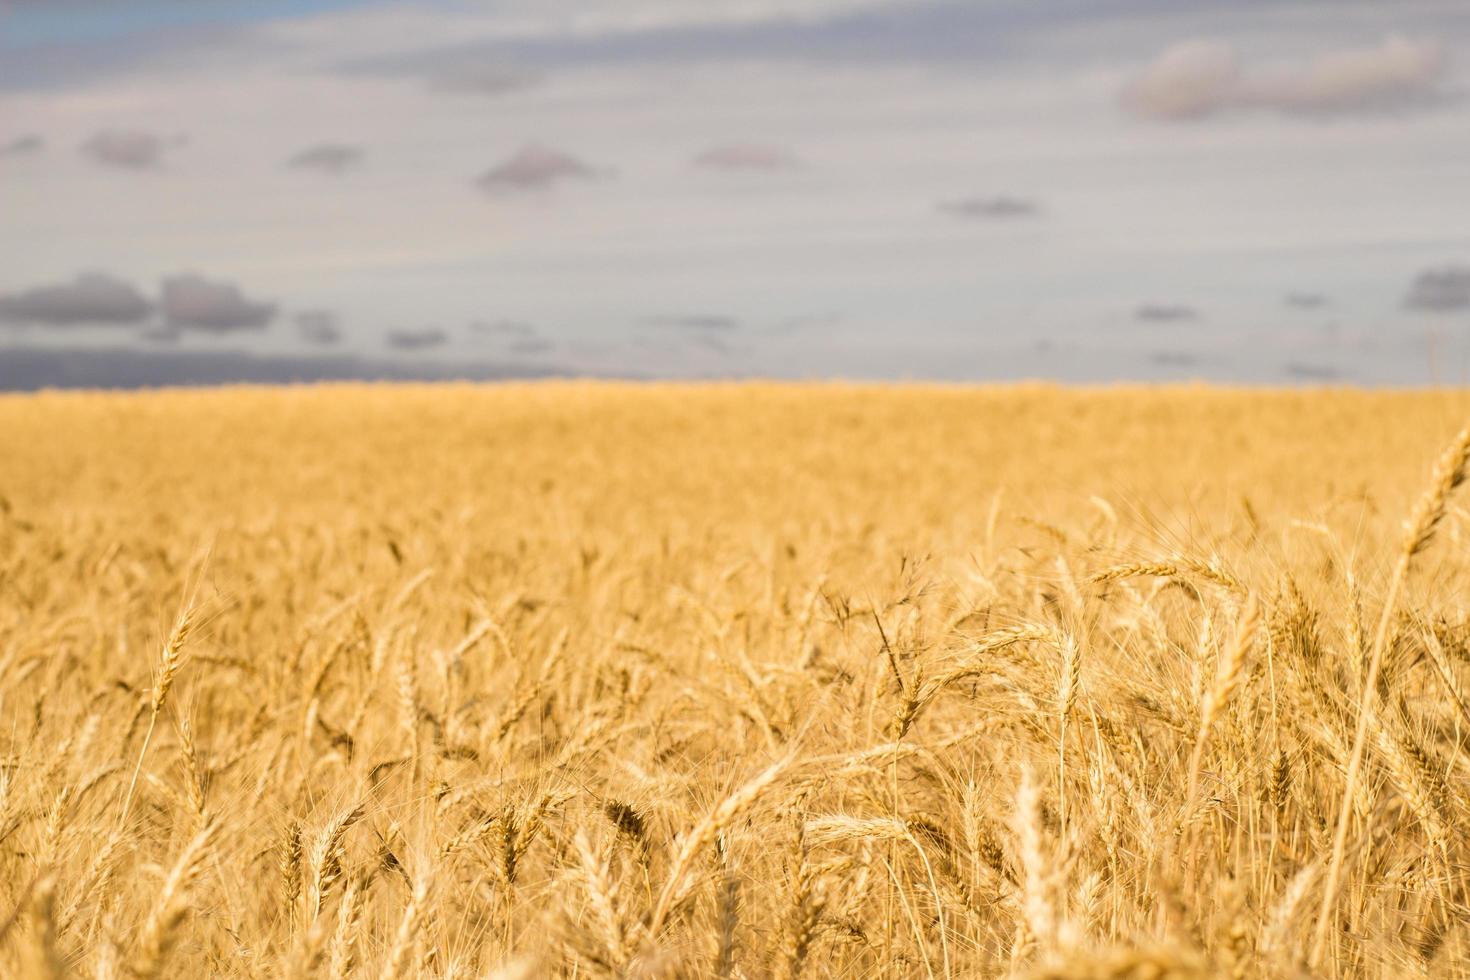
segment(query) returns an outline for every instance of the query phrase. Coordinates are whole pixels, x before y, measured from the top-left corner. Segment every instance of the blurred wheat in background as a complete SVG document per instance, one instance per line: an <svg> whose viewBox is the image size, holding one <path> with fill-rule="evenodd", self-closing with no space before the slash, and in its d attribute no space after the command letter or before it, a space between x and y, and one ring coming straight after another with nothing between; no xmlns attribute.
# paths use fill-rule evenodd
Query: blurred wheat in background
<svg viewBox="0 0 1470 980"><path fill-rule="evenodd" d="M1470 814L1466 517L1453 493L1464 476L1470 396L1434 392L791 386L566 385L246 390L119 395L49 394L0 401L0 974L19 977L1470 977Z"/></svg>

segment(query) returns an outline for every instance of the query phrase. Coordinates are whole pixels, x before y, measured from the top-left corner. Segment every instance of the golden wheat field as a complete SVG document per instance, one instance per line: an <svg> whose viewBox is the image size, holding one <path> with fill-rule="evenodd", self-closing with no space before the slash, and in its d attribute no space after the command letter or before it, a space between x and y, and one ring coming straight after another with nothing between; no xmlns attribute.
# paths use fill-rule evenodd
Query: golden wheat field
<svg viewBox="0 0 1470 980"><path fill-rule="evenodd" d="M1470 515L1454 491L1464 474L1470 394L1216 389L545 383L496 387L343 387L17 396L0 399L0 971L5 977L474 978L531 977L1470 977L1470 692Z"/></svg>

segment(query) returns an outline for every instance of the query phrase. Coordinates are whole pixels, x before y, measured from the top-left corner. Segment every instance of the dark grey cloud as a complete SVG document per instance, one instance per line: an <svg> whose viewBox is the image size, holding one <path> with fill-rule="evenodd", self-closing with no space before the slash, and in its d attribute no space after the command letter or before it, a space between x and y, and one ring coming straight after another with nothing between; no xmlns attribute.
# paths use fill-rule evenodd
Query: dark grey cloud
<svg viewBox="0 0 1470 980"><path fill-rule="evenodd" d="M1297 380L1322 382L1340 380L1343 376L1339 370L1330 366L1293 361L1285 364L1282 369L1286 376Z"/></svg>
<svg viewBox="0 0 1470 980"><path fill-rule="evenodd" d="M385 337L388 346L396 350L413 351L436 348L445 345L449 338L445 331L436 327L425 327L427 328L390 330Z"/></svg>
<svg viewBox="0 0 1470 980"><path fill-rule="evenodd" d="M743 142L717 144L707 148L696 155L691 162L693 166L703 169L734 171L779 171L795 169L801 165L793 151L788 148L770 144Z"/></svg>
<svg viewBox="0 0 1470 980"><path fill-rule="evenodd" d="M298 334L302 340L313 345L326 346L338 343L343 337L338 317L335 313L325 310L306 310L295 314L294 321Z"/></svg>
<svg viewBox="0 0 1470 980"><path fill-rule="evenodd" d="M418 48L354 59L334 65L335 70L348 75L359 75L416 80L433 91L470 96L498 97L531 88L543 82L543 72L523 66L507 51L505 42L471 41L448 46Z"/></svg>
<svg viewBox="0 0 1470 980"><path fill-rule="evenodd" d="M153 306L145 296L129 283L101 272L83 272L69 282L40 286L0 296L0 321L58 326L103 325L129 325L143 322L152 314Z"/></svg>
<svg viewBox="0 0 1470 980"><path fill-rule="evenodd" d="M1193 307L1184 304L1166 303L1146 303L1137 307L1134 312L1134 318L1139 321L1160 323L1193 321L1199 318L1199 312Z"/></svg>
<svg viewBox="0 0 1470 980"><path fill-rule="evenodd" d="M1168 48L1126 85L1121 97L1125 108L1139 116L1169 120L1198 118L1230 110L1267 109L1292 113L1323 114L1374 112L1433 102L1448 97L1441 85L1446 63L1443 47L1437 41L1389 37L1374 47L1328 51L1307 62L1285 66L1251 69L1242 66L1232 45L1222 41L1187 41Z"/></svg>
<svg viewBox="0 0 1470 980"><path fill-rule="evenodd" d="M432 89L445 92L487 96L498 96L522 90L536 85L540 80L539 74L521 69L502 65L469 62L464 64L443 66L430 66L423 75Z"/></svg>
<svg viewBox="0 0 1470 980"><path fill-rule="evenodd" d="M529 144L478 178L477 184L487 190L510 190L519 191L547 189L561 182L572 179L588 179L597 175L597 171L585 162L562 151L538 144Z"/></svg>
<svg viewBox="0 0 1470 980"><path fill-rule="evenodd" d="M690 335L686 338L691 345L704 349L723 356L728 356L736 354L744 355L750 352L746 349L737 347L728 342L723 335L702 332Z"/></svg>
<svg viewBox="0 0 1470 980"><path fill-rule="evenodd" d="M800 314L783 318L757 332L768 336L782 337L808 331L832 329L840 325L844 318L842 314L834 311Z"/></svg>
<svg viewBox="0 0 1470 980"><path fill-rule="evenodd" d="M655 315L644 318L643 323L652 326L702 332L713 331L717 332L734 330L740 328L740 321L732 316L720 314L695 314L684 314Z"/></svg>
<svg viewBox="0 0 1470 980"><path fill-rule="evenodd" d="M1410 285L1404 300L1405 308L1416 311L1432 313L1462 311L1470 308L1470 266L1446 266L1439 268L1424 270L1416 276Z"/></svg>
<svg viewBox="0 0 1470 980"><path fill-rule="evenodd" d="M137 336L141 340L147 343L164 345L177 344L182 338L182 332L179 328L165 324L155 324L139 332Z"/></svg>
<svg viewBox="0 0 1470 980"><path fill-rule="evenodd" d="M517 356L528 356L545 353L554 349L555 344L548 339L536 337L530 337L513 340L507 345L506 350L510 353Z"/></svg>
<svg viewBox="0 0 1470 980"><path fill-rule="evenodd" d="M550 340L540 336L533 325L525 321L502 319L489 322L479 321L469 324L469 330L473 333L487 338L500 345L505 352L517 356L527 356L545 353L553 349L556 345Z"/></svg>
<svg viewBox="0 0 1470 980"><path fill-rule="evenodd" d="M522 321L502 319L494 321L478 321L470 323L469 328L474 333L491 336L516 338L522 339L534 336L537 332L532 324Z"/></svg>
<svg viewBox="0 0 1470 980"><path fill-rule="evenodd" d="M289 158L286 162L287 168L312 171L332 175L341 175L361 164L365 154L362 148L354 145L338 143L324 143L303 149Z"/></svg>
<svg viewBox="0 0 1470 980"><path fill-rule="evenodd" d="M20 348L0 348L0 390L28 391L46 388L128 388L253 383L273 384L355 380L380 381L496 380L564 376L574 373L562 368L529 364L401 362L341 355L288 357L255 355L240 351L146 351L133 348Z"/></svg>
<svg viewBox="0 0 1470 980"><path fill-rule="evenodd" d="M7 43L0 61L0 91L76 90L115 78L211 66L257 63L268 57L300 49L294 41L258 30L255 25L221 22L199 16L198 8L206 6L223 11L229 4L148 3L149 13L143 17L119 16L119 9L139 6L110 0L60 0L77 13L63 18L49 17L55 26L77 29L69 36ZM180 23L167 24L167 16L154 18L169 8L180 15ZM33 0L27 5L39 8L58 5L58 0ZM0 0L0 19L10 14L6 9L15 0ZM13 23L19 35L22 25ZM8 18L18 22L19 14Z"/></svg>
<svg viewBox="0 0 1470 980"><path fill-rule="evenodd" d="M121 129L111 129L98 132L83 143L80 148L83 154L97 163L122 169L143 170L156 168L161 162L166 151L177 144L177 140L168 140L155 134L139 130Z"/></svg>
<svg viewBox="0 0 1470 980"><path fill-rule="evenodd" d="M228 282L209 279L193 273L169 277L163 281L159 306L168 325L182 329L216 333L264 328L276 317L277 304L247 298L237 286Z"/></svg>
<svg viewBox="0 0 1470 980"><path fill-rule="evenodd" d="M1294 291L1286 294L1283 299L1284 304L1291 308L1301 310L1313 310L1322 308L1328 305L1328 299L1324 294L1317 292L1302 292Z"/></svg>
<svg viewBox="0 0 1470 980"><path fill-rule="evenodd" d="M0 145L0 157L5 157L27 155L36 153L44 149L45 141L40 136L32 134L16 137Z"/></svg>
<svg viewBox="0 0 1470 980"><path fill-rule="evenodd" d="M954 216L969 219L1005 219L1037 216L1041 210L1040 205L1033 200L1004 195L987 197L973 197L941 202L938 207L941 211Z"/></svg>

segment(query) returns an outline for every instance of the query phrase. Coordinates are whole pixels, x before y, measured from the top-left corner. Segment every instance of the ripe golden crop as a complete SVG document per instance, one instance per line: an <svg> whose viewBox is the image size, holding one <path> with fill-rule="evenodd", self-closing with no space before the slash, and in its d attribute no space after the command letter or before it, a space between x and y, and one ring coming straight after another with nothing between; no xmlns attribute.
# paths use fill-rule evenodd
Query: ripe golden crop
<svg viewBox="0 0 1470 980"><path fill-rule="evenodd" d="M1470 396L1442 392L804 385L551 385L339 387L0 397L0 975L22 977L1141 977L1470 976L1470 629L1463 480Z"/></svg>

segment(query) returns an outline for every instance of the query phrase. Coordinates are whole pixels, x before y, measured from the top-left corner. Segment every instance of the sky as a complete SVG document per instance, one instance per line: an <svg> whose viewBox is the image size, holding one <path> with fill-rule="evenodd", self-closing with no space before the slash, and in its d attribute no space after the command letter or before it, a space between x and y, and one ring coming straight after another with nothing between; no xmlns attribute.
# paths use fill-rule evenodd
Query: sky
<svg viewBox="0 0 1470 980"><path fill-rule="evenodd" d="M664 0L416 0L0 0L0 389L361 378L534 377L1160 380L1397 385L1470 382L1470 4L1460 0Z"/></svg>

